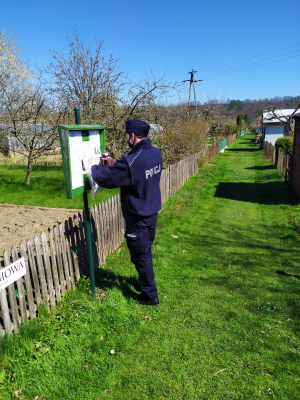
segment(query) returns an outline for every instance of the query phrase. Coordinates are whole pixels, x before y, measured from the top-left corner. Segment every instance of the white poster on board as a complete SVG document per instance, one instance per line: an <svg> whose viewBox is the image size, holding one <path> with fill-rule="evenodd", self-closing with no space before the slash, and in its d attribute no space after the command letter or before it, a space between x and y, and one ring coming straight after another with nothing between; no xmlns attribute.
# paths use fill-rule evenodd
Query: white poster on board
<svg viewBox="0 0 300 400"><path fill-rule="evenodd" d="M83 175L84 173L82 161L83 159L83 150L82 131L69 131L69 138L70 160L71 167L72 185L72 190L83 186Z"/></svg>
<svg viewBox="0 0 300 400"><path fill-rule="evenodd" d="M91 156L94 154L101 156L100 145L100 135L99 130L89 130L89 141L82 141L82 131L69 131L69 138L70 160L71 165L72 189L75 189L83 186L83 174L89 174L91 169Z"/></svg>

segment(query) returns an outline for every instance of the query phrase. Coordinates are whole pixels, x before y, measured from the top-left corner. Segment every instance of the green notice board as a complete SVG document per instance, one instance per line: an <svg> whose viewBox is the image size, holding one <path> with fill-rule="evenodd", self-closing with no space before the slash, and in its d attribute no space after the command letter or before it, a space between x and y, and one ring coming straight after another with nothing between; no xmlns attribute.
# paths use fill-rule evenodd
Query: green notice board
<svg viewBox="0 0 300 400"><path fill-rule="evenodd" d="M105 127L100 125L59 125L58 129L59 133L64 172L67 194L67 198L70 199L91 189L89 181L86 173L90 168L90 157L94 154L100 155L106 152Z"/></svg>

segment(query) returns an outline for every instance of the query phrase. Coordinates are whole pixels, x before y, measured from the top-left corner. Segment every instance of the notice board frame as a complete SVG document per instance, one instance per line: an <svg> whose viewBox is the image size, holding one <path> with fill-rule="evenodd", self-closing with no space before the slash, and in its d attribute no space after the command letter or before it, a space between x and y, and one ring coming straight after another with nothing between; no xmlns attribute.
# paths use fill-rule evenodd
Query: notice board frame
<svg viewBox="0 0 300 400"><path fill-rule="evenodd" d="M90 190L91 189L87 174L83 174L83 185L72 190L72 173L71 169L70 146L70 141L69 136L70 132L75 131L81 131L82 135L82 141L89 141L89 131L99 131L99 145L101 153L106 153L106 147L105 126L99 125L59 125L58 127L61 149L62 158L64 174L67 196L68 199L73 199L73 198Z"/></svg>

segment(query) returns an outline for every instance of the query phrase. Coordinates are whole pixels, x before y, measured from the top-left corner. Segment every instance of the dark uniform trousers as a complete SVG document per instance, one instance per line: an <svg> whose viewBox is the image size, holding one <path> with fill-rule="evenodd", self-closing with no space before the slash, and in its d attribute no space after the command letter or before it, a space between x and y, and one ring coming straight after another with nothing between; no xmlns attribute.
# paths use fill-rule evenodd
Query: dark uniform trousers
<svg viewBox="0 0 300 400"><path fill-rule="evenodd" d="M130 253L132 262L135 266L139 276L139 282L141 287L141 291L148 296L150 300L157 299L158 297L153 268L151 247L155 237L155 233L157 217L157 213L151 216L142 219L138 219L134 221L126 221L126 231L125 236Z"/></svg>

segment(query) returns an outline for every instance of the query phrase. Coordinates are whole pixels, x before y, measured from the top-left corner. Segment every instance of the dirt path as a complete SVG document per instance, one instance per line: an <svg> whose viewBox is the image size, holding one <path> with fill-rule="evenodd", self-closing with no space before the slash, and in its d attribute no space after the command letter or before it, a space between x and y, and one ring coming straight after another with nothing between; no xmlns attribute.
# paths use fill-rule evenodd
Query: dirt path
<svg viewBox="0 0 300 400"><path fill-rule="evenodd" d="M10 251L13 244L19 249L19 245L20 241L26 242L27 238L32 240L35 234L40 235L42 231L46 232L48 228L51 228L61 222L64 222L66 218L67 218L82 210L62 209L54 209L42 207L20 206L9 204L0 204L0 263L3 259L3 251L6 250Z"/></svg>

